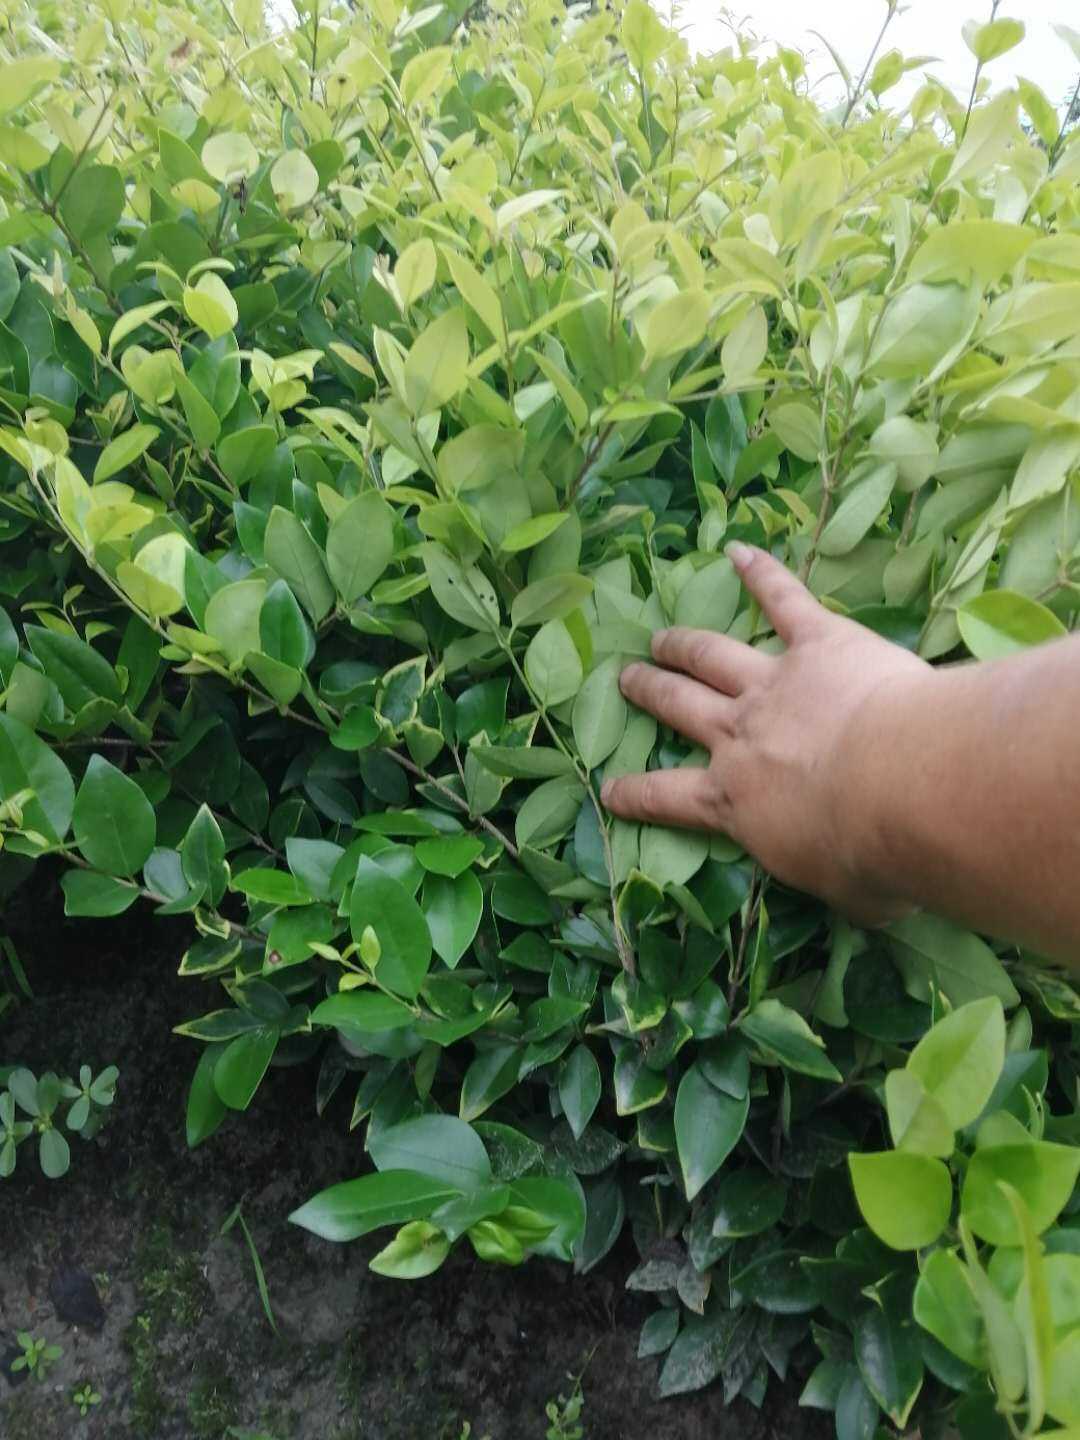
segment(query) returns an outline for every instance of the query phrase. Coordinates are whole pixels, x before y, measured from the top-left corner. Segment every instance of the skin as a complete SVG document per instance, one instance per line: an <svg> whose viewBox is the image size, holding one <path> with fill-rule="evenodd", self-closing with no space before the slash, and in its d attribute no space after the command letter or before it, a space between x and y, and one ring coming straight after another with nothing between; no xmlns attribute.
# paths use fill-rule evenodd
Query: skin
<svg viewBox="0 0 1080 1440"><path fill-rule="evenodd" d="M761 550L736 543L726 552L786 648L776 656L714 632L674 628L653 636L653 665L637 662L623 671L620 685L629 700L710 753L708 770L672 769L629 776L606 783L601 798L612 813L628 820L727 833L782 882L817 895L862 925L881 924L921 907L1080 966L1080 635L1001 660L937 669L864 628L825 609L785 567Z"/></svg>

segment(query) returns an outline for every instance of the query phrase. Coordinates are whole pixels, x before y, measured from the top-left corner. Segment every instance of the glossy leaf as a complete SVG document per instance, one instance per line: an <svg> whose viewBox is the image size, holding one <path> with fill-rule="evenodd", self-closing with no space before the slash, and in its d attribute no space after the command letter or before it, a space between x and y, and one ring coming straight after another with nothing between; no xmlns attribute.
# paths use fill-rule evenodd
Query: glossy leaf
<svg viewBox="0 0 1080 1440"><path fill-rule="evenodd" d="M952 1202L952 1185L949 1172L941 1161L925 1155L896 1151L873 1154L853 1154L849 1156L850 1171L858 1204L869 1226L885 1244L896 1250L914 1250L930 1244L939 1237L948 1220Z"/></svg>
<svg viewBox="0 0 1080 1440"><path fill-rule="evenodd" d="M446 1115L430 1115L395 1125L370 1137L368 1147L373 1161L379 1171L411 1170L463 1193L485 1185L491 1178L491 1166L484 1146L476 1132L462 1120Z"/></svg>
<svg viewBox="0 0 1080 1440"><path fill-rule="evenodd" d="M904 1428L922 1387L924 1368L917 1326L908 1309L905 1296L889 1287L877 1304L872 1304L855 1325L855 1352L864 1382L877 1403L899 1429Z"/></svg>
<svg viewBox="0 0 1080 1440"><path fill-rule="evenodd" d="M602 1088L600 1068L588 1045L578 1044L561 1066L559 1081L559 1094L562 1107L575 1139L580 1139L585 1132L600 1100Z"/></svg>
<svg viewBox="0 0 1080 1440"><path fill-rule="evenodd" d="M977 659L992 660L1062 637L1067 633L1060 620L1043 605L1021 594L1000 589L988 591L964 604L958 611L957 619L961 634L968 648Z"/></svg>
<svg viewBox="0 0 1080 1440"><path fill-rule="evenodd" d="M323 1239L341 1242L352 1240L390 1223L400 1223L427 1217L458 1194L454 1187L419 1173L405 1170L387 1169L329 1187L291 1213L289 1220Z"/></svg>
<svg viewBox="0 0 1080 1440"><path fill-rule="evenodd" d="M907 1062L907 1069L918 1078L943 1109L953 1129L959 1129L978 1118L994 1091L1005 1059L1005 1022L1000 1002L994 997L965 1005L939 1021L914 1049Z"/></svg>
<svg viewBox="0 0 1080 1440"><path fill-rule="evenodd" d="M676 1141L688 1199L693 1199L724 1162L739 1139L745 1126L749 1105L748 1099L736 1100L713 1087L698 1067L691 1067L680 1081L675 1107Z"/></svg>
<svg viewBox="0 0 1080 1440"><path fill-rule="evenodd" d="M411 999L418 994L430 964L432 948L432 937L422 910L407 889L370 858L362 855L359 860L356 876L352 889L350 914L353 934L358 941L369 924L374 929L381 947L378 969L379 982L395 993Z"/></svg>
<svg viewBox="0 0 1080 1440"><path fill-rule="evenodd" d="M72 819L76 844L87 861L97 869L116 876L130 877L142 868L154 847L156 831L156 821L153 809L141 788L129 777L98 755L91 757L74 803Z"/></svg>
<svg viewBox="0 0 1080 1440"><path fill-rule="evenodd" d="M603 762L616 748L626 728L628 708L619 688L618 677L621 666L617 658L613 657L593 670L582 685L575 700L572 720L575 743L583 763L590 771Z"/></svg>
<svg viewBox="0 0 1080 1440"><path fill-rule="evenodd" d="M841 1080L840 1074L827 1056L823 1042L797 1013L775 1000L763 1000L738 1023L741 1031L768 1056L776 1062L795 1071L821 1079Z"/></svg>
<svg viewBox="0 0 1080 1440"><path fill-rule="evenodd" d="M1070 1197L1080 1174L1080 1151L1061 1145L1034 1141L1029 1144L1009 1144L980 1147L970 1161L964 1180L961 1204L964 1217L976 1235L996 1245L1018 1245L1020 1241L1015 1215L1002 1186L1011 1186L1022 1199L1037 1233L1041 1234L1058 1216Z"/></svg>
<svg viewBox="0 0 1080 1440"><path fill-rule="evenodd" d="M244 1110L249 1106L268 1067L278 1043L278 1033L276 1029L260 1026L231 1040L218 1058L213 1071L213 1083L219 1097L231 1110Z"/></svg>
<svg viewBox="0 0 1080 1440"><path fill-rule="evenodd" d="M483 909L483 891L475 875L467 871L452 877L430 872L424 882L422 906L434 950L451 969L457 965L472 943L479 927Z"/></svg>
<svg viewBox="0 0 1080 1440"><path fill-rule="evenodd" d="M326 548L326 568L341 600L347 605L366 595L384 572L394 553L394 526L392 510L378 494L368 492L355 497L334 517L327 533Z"/></svg>

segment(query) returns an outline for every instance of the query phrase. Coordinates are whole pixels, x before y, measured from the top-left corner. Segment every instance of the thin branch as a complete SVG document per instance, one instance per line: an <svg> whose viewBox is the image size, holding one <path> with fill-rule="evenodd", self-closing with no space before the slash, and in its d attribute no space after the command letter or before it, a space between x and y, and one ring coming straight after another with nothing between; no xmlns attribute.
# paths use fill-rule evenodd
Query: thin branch
<svg viewBox="0 0 1080 1440"><path fill-rule="evenodd" d="M984 66L983 61L977 60L972 86L959 139L961 144L966 136L977 94L978 86ZM1002 0L992 0L990 22L992 24Z"/></svg>
<svg viewBox="0 0 1080 1440"><path fill-rule="evenodd" d="M67 187L80 167L91 146L95 142L98 130L108 112L108 108L115 95L115 88L110 95L108 101L104 104L98 117L55 194L51 199L51 203L54 207L58 205Z"/></svg>
<svg viewBox="0 0 1080 1440"><path fill-rule="evenodd" d="M888 0L888 10L884 23L867 60L862 73L850 97L841 125L842 130L846 127L856 106L861 98L874 61L889 27L897 12L896 0Z"/></svg>
<svg viewBox="0 0 1080 1440"><path fill-rule="evenodd" d="M1080 103L1080 76L1078 76L1076 88L1066 110L1065 116L1062 122L1058 137L1049 153L1048 162L1048 168L1051 172L1061 155L1067 135L1070 118L1076 114Z"/></svg>
<svg viewBox="0 0 1080 1440"><path fill-rule="evenodd" d="M552 722L546 707L533 690L509 643L500 637L500 647L508 659L520 683L535 705L542 721L553 743L572 765L576 775L593 807L597 817L608 876L610 908L617 951L623 969L632 976L636 975L636 965L632 946L619 918L614 861L610 840L609 819L597 795L588 770L580 758L564 740Z"/></svg>
<svg viewBox="0 0 1080 1440"><path fill-rule="evenodd" d="M542 98L548 77L544 75L541 80L541 86L533 105L529 120L523 134L508 178L507 185L512 187L528 141L531 136L538 112L539 103Z"/></svg>
<svg viewBox="0 0 1080 1440"><path fill-rule="evenodd" d="M512 841L492 822L482 815L472 815L469 804L450 787L408 757L393 749L381 751L402 768L431 786L465 813L498 841L515 861L519 860L519 853Z"/></svg>
<svg viewBox="0 0 1080 1440"><path fill-rule="evenodd" d="M758 916L763 898L767 881L762 868L755 863L752 873L750 890L748 894L746 916L742 926L738 949L732 964L729 980L728 997L729 1007L734 1008L737 989L743 978L743 971L750 934Z"/></svg>

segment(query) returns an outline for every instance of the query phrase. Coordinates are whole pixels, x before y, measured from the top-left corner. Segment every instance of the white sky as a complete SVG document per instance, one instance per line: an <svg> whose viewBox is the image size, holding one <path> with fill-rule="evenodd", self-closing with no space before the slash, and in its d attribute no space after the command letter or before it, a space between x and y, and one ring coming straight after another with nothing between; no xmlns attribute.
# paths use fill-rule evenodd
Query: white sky
<svg viewBox="0 0 1080 1440"><path fill-rule="evenodd" d="M726 0L733 15L760 36L800 50L808 56L810 77L820 79L835 69L823 44L809 32L816 29L826 36L857 79L886 14L885 0ZM1005 0L998 16L1022 19L1028 28L1024 43L990 65L985 73L995 86L1007 86L1019 74L1041 86L1053 103L1061 104L1075 84L1080 64L1066 43L1050 28L1053 21L1080 29L1080 0ZM970 87L975 61L962 40L961 27L967 18L988 19L990 10L989 0L906 0L907 10L891 24L883 49L898 48L908 57L922 54L940 57L940 62L929 68L955 91L966 92ZM681 0L678 24L694 50L715 50L730 43L730 32L719 19L721 0ZM843 85L836 76L823 84L819 98L827 99ZM663 14L666 0L654 0ZM904 93L898 88L886 101Z"/></svg>

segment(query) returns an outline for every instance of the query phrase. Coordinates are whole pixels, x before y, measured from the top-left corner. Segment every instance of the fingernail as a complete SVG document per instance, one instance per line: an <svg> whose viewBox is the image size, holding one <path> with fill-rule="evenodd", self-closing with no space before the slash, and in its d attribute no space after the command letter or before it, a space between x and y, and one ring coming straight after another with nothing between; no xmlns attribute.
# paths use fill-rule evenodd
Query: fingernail
<svg viewBox="0 0 1080 1440"><path fill-rule="evenodd" d="M607 781L602 784L600 795L601 802L606 806L608 805L613 788L613 781Z"/></svg>
<svg viewBox="0 0 1080 1440"><path fill-rule="evenodd" d="M750 564L754 555L753 548L739 541L731 541L725 547L725 554L737 571L744 571Z"/></svg>

